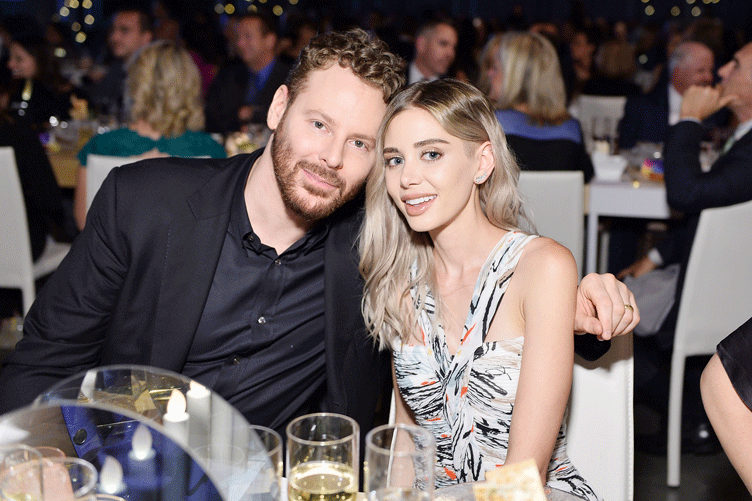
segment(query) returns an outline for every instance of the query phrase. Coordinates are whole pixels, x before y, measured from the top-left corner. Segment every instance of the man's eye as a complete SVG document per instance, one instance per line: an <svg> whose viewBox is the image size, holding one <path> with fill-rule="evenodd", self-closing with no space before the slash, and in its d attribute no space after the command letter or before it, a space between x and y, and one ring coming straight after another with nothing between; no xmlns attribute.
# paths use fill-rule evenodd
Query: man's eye
<svg viewBox="0 0 752 501"><path fill-rule="evenodd" d="M354 145L358 148L365 148L366 146L366 145L363 141L359 140L355 140L354 143Z"/></svg>
<svg viewBox="0 0 752 501"><path fill-rule="evenodd" d="M324 124L322 122L318 121L314 121L313 123L314 127L318 129L322 129L324 128Z"/></svg>

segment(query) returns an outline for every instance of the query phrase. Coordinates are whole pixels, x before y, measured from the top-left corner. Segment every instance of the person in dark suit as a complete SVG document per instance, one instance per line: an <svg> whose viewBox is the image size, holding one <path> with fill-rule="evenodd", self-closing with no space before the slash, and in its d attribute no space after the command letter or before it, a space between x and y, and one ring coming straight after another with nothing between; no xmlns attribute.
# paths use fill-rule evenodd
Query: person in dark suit
<svg viewBox="0 0 752 501"><path fill-rule="evenodd" d="M364 434L371 428L378 398L389 385L389 359L367 335L360 310L363 289L354 242L360 226L362 200L357 196L376 159L375 138L388 101L404 83L401 61L363 30L318 35L303 52L287 83L277 89L266 120L273 133L268 148L225 160L168 158L148 160L110 172L89 210L85 227L70 252L36 300L24 322L24 334L0 375L0 413L31 402L34 396L60 380L94 366L113 364L146 364L182 373L221 394L253 423L281 430L292 418L318 409L345 414L357 419ZM577 332L590 332L604 339L630 331L639 320L639 313L623 306L635 303L631 293L612 276L584 278L578 293Z"/></svg>
<svg viewBox="0 0 752 501"><path fill-rule="evenodd" d="M291 68L275 56L275 48L277 41L276 23L272 15L264 11L259 11L242 15L236 22L237 30L236 47L239 57L222 67L217 74L208 93L206 103L206 131L225 133L239 131L245 123L264 123L269 106L278 87L284 83Z"/></svg>
<svg viewBox="0 0 752 501"><path fill-rule="evenodd" d="M633 148L639 141L647 142L664 143L669 126L678 122L682 95L692 85L711 85L713 81L714 57L712 51L702 43L689 41L679 44L670 57L668 67L668 82L664 85L658 85L649 94L630 96L625 105L623 117L619 125L619 144L622 149Z"/></svg>
<svg viewBox="0 0 752 501"><path fill-rule="evenodd" d="M746 45L736 53L733 60L719 69L720 83L718 88L693 86L684 93L681 106L681 120L669 129L664 150L664 172L668 204L673 209L683 212L684 216L659 250L660 264L647 256L634 264L624 272L639 277L661 265L680 263L680 271L677 282L674 305L654 340L635 343L636 381L641 379L640 374L655 374L658 378L667 376L666 367L660 367L670 359L675 324L684 281L684 277L701 211L708 208L728 206L752 200L752 43ZM739 124L727 147L708 172L703 172L699 158L703 133L702 121L725 105L734 114ZM689 361L686 382L693 391L685 392L685 409L690 412L687 418L689 434L685 434L685 441L702 451L709 442L701 438L709 436L711 430L698 399L700 370L707 363L707 358ZM651 379L643 385L666 390L668 382Z"/></svg>

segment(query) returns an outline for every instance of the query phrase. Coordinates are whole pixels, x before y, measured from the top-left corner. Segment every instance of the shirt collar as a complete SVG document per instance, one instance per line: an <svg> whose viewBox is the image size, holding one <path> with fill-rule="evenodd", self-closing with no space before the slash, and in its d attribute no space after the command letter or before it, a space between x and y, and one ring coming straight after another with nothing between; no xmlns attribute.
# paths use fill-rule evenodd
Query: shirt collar
<svg viewBox="0 0 752 501"><path fill-rule="evenodd" d="M268 64L256 73L258 84L258 88L263 87L266 81L270 75L273 69L277 59L272 59Z"/></svg>
<svg viewBox="0 0 752 501"><path fill-rule="evenodd" d="M668 84L668 105L669 125L674 125L680 120L681 116L681 109L682 95L674 88L673 84Z"/></svg>
<svg viewBox="0 0 752 501"><path fill-rule="evenodd" d="M739 140L751 130L752 130L752 120L749 120L740 124L739 124L735 130L734 135L735 140Z"/></svg>
<svg viewBox="0 0 752 501"><path fill-rule="evenodd" d="M242 247L250 235L256 237L249 219L245 201L245 188L251 168L253 167L254 162L249 162L243 175L239 177L238 185L235 188L232 202L229 227L229 232L238 242ZM317 247L319 243L323 241L328 234L331 224L331 218L326 218L311 229L299 240L287 249L284 253L296 251L307 252ZM254 249L264 245L256 238L253 244Z"/></svg>

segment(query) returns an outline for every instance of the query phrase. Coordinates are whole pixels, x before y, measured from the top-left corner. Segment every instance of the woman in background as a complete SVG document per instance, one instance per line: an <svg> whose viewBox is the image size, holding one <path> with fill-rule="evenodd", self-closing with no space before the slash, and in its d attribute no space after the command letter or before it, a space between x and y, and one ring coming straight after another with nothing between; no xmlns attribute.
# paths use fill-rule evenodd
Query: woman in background
<svg viewBox="0 0 752 501"><path fill-rule="evenodd" d="M582 170L586 183L593 177L594 171L590 158L585 148L579 122L568 114L566 107L566 95L557 54L552 44L540 34L527 32L510 32L488 42L488 47L497 47L491 53L491 64L487 72L488 97L497 107L496 115L505 133L509 146L522 170Z"/></svg>
<svg viewBox="0 0 752 501"><path fill-rule="evenodd" d="M361 269L366 285L363 306L365 322L382 347L392 348L397 422L417 424L432 431L437 443L436 487L484 479L485 473L505 463L534 458L543 483L593 501L598 498L567 458L563 421L572 379L576 273L574 259L567 249L550 239L526 234L518 230L523 207L516 187L519 172L490 104L475 87L451 79L414 84L395 97L388 108L378 136L376 166L368 178L366 190L366 216L360 239Z"/></svg>
<svg viewBox="0 0 752 501"><path fill-rule="evenodd" d="M125 127L94 136L78 153L79 166L74 201L76 222L80 230L84 226L86 213L86 163L89 154L129 157L179 156L184 157L206 156L220 159L226 155L223 147L202 130L204 126L203 105L201 99L201 78L188 52L169 42L158 42L143 49L129 69L126 90L131 103L130 109L131 119Z"/></svg>
<svg viewBox="0 0 752 501"><path fill-rule="evenodd" d="M68 110L70 106L68 94L59 91L62 86L62 81L55 68L53 59L46 41L42 36L32 33L24 33L14 37L10 47L10 52L7 65L13 78L13 87L10 97L10 112L24 120L28 121L36 130L41 131L47 128L51 117L64 118L68 116Z"/></svg>

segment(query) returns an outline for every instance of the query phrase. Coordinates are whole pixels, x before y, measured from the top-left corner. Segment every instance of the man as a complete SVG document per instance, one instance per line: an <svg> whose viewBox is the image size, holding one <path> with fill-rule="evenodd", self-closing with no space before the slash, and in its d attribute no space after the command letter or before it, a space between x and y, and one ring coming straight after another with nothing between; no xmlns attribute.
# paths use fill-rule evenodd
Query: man
<svg viewBox="0 0 752 501"><path fill-rule="evenodd" d="M434 80L446 74L455 59L455 53L458 41L458 34L456 29L449 21L443 20L427 22L418 32L415 42L415 56L408 68L408 84L424 80Z"/></svg>
<svg viewBox="0 0 752 501"><path fill-rule="evenodd" d="M124 109L125 102L123 98L128 65L138 51L153 41L153 27L150 15L146 12L131 8L126 8L115 13L109 35L108 42L112 55L117 59L110 66L103 78L94 84L90 90L91 99L96 109L103 113L108 114L124 119L127 115Z"/></svg>
<svg viewBox="0 0 752 501"><path fill-rule="evenodd" d="M747 44L735 54L733 60L717 70L721 80L717 88L705 86L692 86L685 91L681 106L681 120L669 129L664 150L664 172L668 204L671 208L683 212L685 216L667 238L667 244L661 247L660 256L664 264L680 263L680 268L673 307L655 340L657 347L650 345L650 351L663 350L669 359L673 338L673 331L684 281L684 277L700 213L704 209L731 205L752 200L752 73L752 44ZM734 115L739 124L724 151L708 172L703 172L699 159L703 134L702 121L725 105ZM695 361L689 359L686 380L692 391L685 392L685 409L689 410L690 435L685 435L685 440L694 441L696 448L703 452L710 436L710 429L698 398L699 373L707 360ZM624 271L626 275L641 276L659 266L647 256ZM636 342L635 351L636 362L641 361L641 344ZM656 357L651 356L643 372L658 370L650 364ZM655 381L647 381L646 385L656 387Z"/></svg>
<svg viewBox="0 0 752 501"><path fill-rule="evenodd" d="M691 85L707 86L713 84L714 57L712 51L702 43L689 41L679 44L671 55L668 65L669 82L665 85L658 84L650 94L630 96L625 105L623 117L619 125L619 144L622 149L632 148L639 141L664 143L669 126L679 122L682 96Z"/></svg>
<svg viewBox="0 0 752 501"><path fill-rule="evenodd" d="M276 58L275 53L277 38L275 17L264 11L245 14L236 21L236 39L235 44L239 59L229 63L220 70L214 80L207 96L206 109L206 131L226 133L241 130L242 126L248 123L264 123L268 109L276 90L285 80L290 69L288 65Z"/></svg>
<svg viewBox="0 0 752 501"><path fill-rule="evenodd" d="M311 41L285 84L276 90L266 122L273 131L269 148L219 161L200 159L155 159L113 171L103 184L89 212L86 225L69 254L41 292L24 322L25 334L0 375L0 413L29 402L52 383L93 366L118 363L145 364L179 372L214 389L254 423L282 430L289 419L317 409L346 414L357 419L364 433L372 427L377 398L390 378L388 358L366 333L359 308L363 288L353 243L360 226L360 190L376 159L376 134L388 101L403 83L400 60L361 30L321 35ZM588 276L579 291L576 329L608 338L629 331L639 320L630 292L611 277Z"/></svg>

